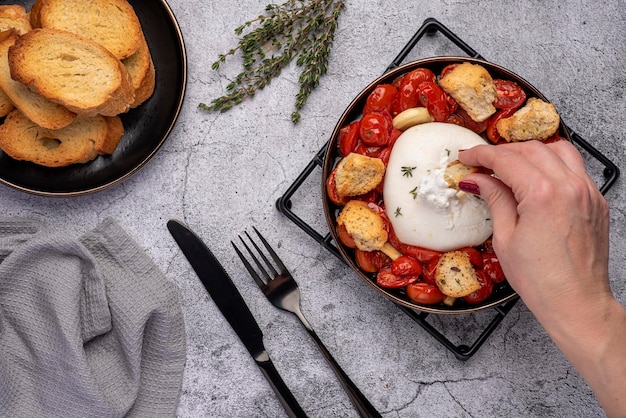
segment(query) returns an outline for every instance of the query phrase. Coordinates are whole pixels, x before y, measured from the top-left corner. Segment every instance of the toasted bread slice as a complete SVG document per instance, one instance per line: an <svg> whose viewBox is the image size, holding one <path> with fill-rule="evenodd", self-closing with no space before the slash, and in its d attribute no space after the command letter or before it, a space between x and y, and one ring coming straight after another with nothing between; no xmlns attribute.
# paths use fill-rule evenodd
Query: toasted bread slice
<svg viewBox="0 0 626 418"><path fill-rule="evenodd" d="M439 261L435 273L435 281L441 292L447 296L455 298L466 296L480 289L481 285L477 277L476 272L470 261L469 256L464 252L460 251L444 252Z"/></svg>
<svg viewBox="0 0 626 418"><path fill-rule="evenodd" d="M0 33L10 29L15 31L19 35L23 34L31 30L29 15L23 7L19 5L0 5ZM10 99L0 87L0 117L6 116L10 111L14 109L14 106ZM7 37L5 36L0 35L3 40ZM8 36L10 33L5 34Z"/></svg>
<svg viewBox="0 0 626 418"><path fill-rule="evenodd" d="M454 160L448 164L444 172L444 179L448 185L448 187L459 190L458 185L466 175L482 171L479 168L465 165L458 160Z"/></svg>
<svg viewBox="0 0 626 418"><path fill-rule="evenodd" d="M153 94L155 87L155 69L148 44L142 35L142 42L138 50L132 55L122 61L130 73L135 93L135 100L131 105L131 109L137 107L149 98Z"/></svg>
<svg viewBox="0 0 626 418"><path fill-rule="evenodd" d="M381 216L369 207L366 202L358 200L350 200L344 207L337 218L337 224L345 226L347 232L354 240L356 245L360 250L367 251L381 250L388 240L388 233L385 228L384 222Z"/></svg>
<svg viewBox="0 0 626 418"><path fill-rule="evenodd" d="M33 91L23 84L12 79L11 77L8 59L8 50L15 42L18 36L13 30L10 35L0 42L0 87L10 102L12 107L15 106L30 119L37 124L48 129L60 129L70 124L75 118L77 114L71 112L60 104L53 102ZM0 39L7 33L3 31L0 35Z"/></svg>
<svg viewBox="0 0 626 418"><path fill-rule="evenodd" d="M70 31L90 39L100 44L110 51L120 60L131 56L138 50L141 44L142 33L140 23L131 5L125 0L37 0L31 10L31 25L36 28L49 28Z"/></svg>
<svg viewBox="0 0 626 418"><path fill-rule="evenodd" d="M15 29L18 34L21 35L31 30L29 15L23 7L19 5L0 5L0 31L3 31L7 29Z"/></svg>
<svg viewBox="0 0 626 418"><path fill-rule="evenodd" d="M335 176L336 182L337 193L342 196L355 196L364 194L375 188L382 181L385 171L385 166L382 160L378 158L374 158L355 153L350 153L338 163Z"/></svg>
<svg viewBox="0 0 626 418"><path fill-rule="evenodd" d="M134 91L130 74L124 65L104 47L78 35L65 31L53 29L34 29L17 39L14 45L10 47L8 56L10 69L12 78L32 88L45 97L66 107L71 111L84 116L93 116L97 114L112 116L126 112L134 100Z"/></svg>
<svg viewBox="0 0 626 418"><path fill-rule="evenodd" d="M537 98L529 98L524 106L515 112L511 117L500 119L496 124L496 128L499 134L508 142L517 142L531 140L544 140L555 134L558 130L560 122L560 117L554 105Z"/></svg>
<svg viewBox="0 0 626 418"><path fill-rule="evenodd" d="M459 65L440 79L439 83L443 90L455 99L459 105L463 108L474 121L480 122L484 121L496 112L493 103L497 97L497 90L492 78L486 69L480 65L466 62Z"/></svg>
<svg viewBox="0 0 626 418"><path fill-rule="evenodd" d="M94 146L96 150L99 154L113 154L116 148L123 136L124 132L124 128L123 124L121 120L118 116L113 116L111 117L104 117L105 121L107 124L107 132L106 136L102 142L96 142Z"/></svg>
<svg viewBox="0 0 626 418"><path fill-rule="evenodd" d="M18 110L14 110L6 118L0 129L0 148L14 159L29 161L48 167L59 167L77 163L84 163L94 159L99 154L96 144L100 144L100 148L106 141L109 131L109 127L105 118L101 116L89 117L77 117L71 125L58 130L50 130L38 126Z"/></svg>

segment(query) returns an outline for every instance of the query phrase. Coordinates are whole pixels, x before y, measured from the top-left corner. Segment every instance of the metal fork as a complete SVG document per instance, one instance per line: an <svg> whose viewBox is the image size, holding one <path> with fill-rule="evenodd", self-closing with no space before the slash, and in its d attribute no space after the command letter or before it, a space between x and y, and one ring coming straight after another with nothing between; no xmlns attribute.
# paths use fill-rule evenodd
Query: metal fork
<svg viewBox="0 0 626 418"><path fill-rule="evenodd" d="M258 258L240 235L239 238L260 272L260 275L235 244L231 241L235 250L254 280L270 302L278 308L295 314L313 339L328 362L359 413L363 417L382 417L360 391L338 364L324 345L302 313L300 305L300 290L294 278L284 265L276 253L257 229L253 227L256 234L270 255L278 269L272 264L261 249L246 231L245 234L256 250ZM259 257L263 260L267 268L260 262Z"/></svg>

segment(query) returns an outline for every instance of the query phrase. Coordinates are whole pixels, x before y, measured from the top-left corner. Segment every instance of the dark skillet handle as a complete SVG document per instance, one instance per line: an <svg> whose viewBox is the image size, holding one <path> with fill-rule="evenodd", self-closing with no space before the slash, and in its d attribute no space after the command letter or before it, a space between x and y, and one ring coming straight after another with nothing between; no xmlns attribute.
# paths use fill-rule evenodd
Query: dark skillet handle
<svg viewBox="0 0 626 418"><path fill-rule="evenodd" d="M270 384L289 417L294 418L306 418L307 416L277 371L268 355L265 360L255 360L258 366Z"/></svg>

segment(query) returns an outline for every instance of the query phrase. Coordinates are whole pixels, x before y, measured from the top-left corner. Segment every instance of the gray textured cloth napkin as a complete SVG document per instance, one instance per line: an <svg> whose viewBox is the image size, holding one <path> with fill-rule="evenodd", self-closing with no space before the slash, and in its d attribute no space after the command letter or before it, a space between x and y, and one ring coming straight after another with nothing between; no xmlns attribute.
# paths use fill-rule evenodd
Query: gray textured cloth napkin
<svg viewBox="0 0 626 418"><path fill-rule="evenodd" d="M168 281L142 249L111 218L81 237L73 237L33 220L0 218L0 417L151 417L174 416L181 387L186 351L184 321L177 288Z"/></svg>

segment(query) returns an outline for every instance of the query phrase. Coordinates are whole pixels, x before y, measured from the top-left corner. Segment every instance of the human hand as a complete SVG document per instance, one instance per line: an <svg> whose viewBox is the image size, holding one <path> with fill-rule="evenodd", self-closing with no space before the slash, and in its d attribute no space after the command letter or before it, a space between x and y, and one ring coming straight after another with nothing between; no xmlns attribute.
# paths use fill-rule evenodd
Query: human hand
<svg viewBox="0 0 626 418"><path fill-rule="evenodd" d="M586 172L582 157L568 140L545 145L537 140L496 146L480 146L461 152L459 158L465 165L480 166L493 170L497 178L482 174L467 175L459 186L466 189L468 183L478 186L482 198L486 200L492 213L494 233L493 244L510 284L541 321L544 312L586 306L588 300L610 292L608 277L608 204Z"/></svg>
<svg viewBox="0 0 626 418"><path fill-rule="evenodd" d="M461 189L481 196L490 206L493 225L493 245L507 279L561 350L591 386L608 416L626 416L626 401L623 396L626 386L626 354L623 349L626 339L626 310L612 295L608 275L608 243L609 221L608 204L586 172L582 158L573 145L566 140L543 145L539 140L493 146L478 146L461 152L458 159L466 165L484 167L493 171L495 176L479 173L468 175L458 184Z"/></svg>

